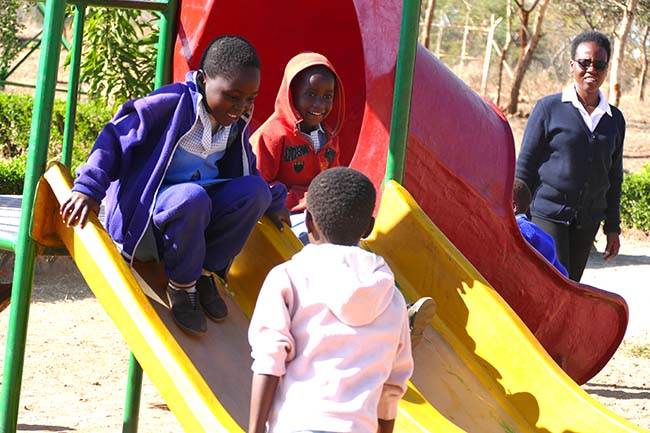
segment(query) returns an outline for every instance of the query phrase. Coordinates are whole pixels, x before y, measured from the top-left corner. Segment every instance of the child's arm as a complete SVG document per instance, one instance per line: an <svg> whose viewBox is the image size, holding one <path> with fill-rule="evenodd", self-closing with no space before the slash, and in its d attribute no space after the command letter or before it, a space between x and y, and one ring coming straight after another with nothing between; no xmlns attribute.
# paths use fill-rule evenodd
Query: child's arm
<svg viewBox="0 0 650 433"><path fill-rule="evenodd" d="M91 197L80 192L73 191L68 199L61 205L60 212L64 223L69 227L78 224L82 228L84 227L87 221L90 211L94 212L96 215L99 213L100 203Z"/></svg>
<svg viewBox="0 0 650 433"><path fill-rule="evenodd" d="M264 433L266 430L266 424L279 380L278 376L254 373L252 381L252 386L250 406L249 424L248 433Z"/></svg>
<svg viewBox="0 0 650 433"><path fill-rule="evenodd" d="M250 414L249 419L249 432L265 432L264 427L269 415L279 379L286 373L286 366L295 357L295 341L291 332L292 311L295 307L295 300L292 281L282 264L272 269L268 274L259 293L249 327L248 335L253 361L251 368L253 372Z"/></svg>
<svg viewBox="0 0 650 433"><path fill-rule="evenodd" d="M387 420L379 419L378 422L378 433L391 433L393 432L395 419Z"/></svg>
<svg viewBox="0 0 650 433"><path fill-rule="evenodd" d="M406 383L412 375L414 365L411 350L409 326L406 307L403 311L400 339L392 366L392 370L384 384L379 402L377 411L381 433L391 432L397 412L399 401L405 393L407 388Z"/></svg>
<svg viewBox="0 0 650 433"><path fill-rule="evenodd" d="M278 138L268 137L264 132L264 124L250 137L250 142L257 159L256 164L261 176L270 184L276 180L281 161L283 146L283 140Z"/></svg>

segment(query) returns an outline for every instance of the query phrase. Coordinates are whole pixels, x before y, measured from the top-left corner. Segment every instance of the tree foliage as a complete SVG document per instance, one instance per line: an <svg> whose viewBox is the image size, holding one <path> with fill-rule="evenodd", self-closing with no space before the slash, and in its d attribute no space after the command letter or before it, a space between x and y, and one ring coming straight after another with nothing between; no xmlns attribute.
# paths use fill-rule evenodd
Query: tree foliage
<svg viewBox="0 0 650 433"><path fill-rule="evenodd" d="M18 12L25 5L19 0L3 0L0 10L0 79L6 79L6 76L13 62L20 53L22 46L19 34L25 27L24 23L19 19Z"/></svg>
<svg viewBox="0 0 650 433"><path fill-rule="evenodd" d="M88 93L90 97L115 107L127 100L145 95L153 90L155 75L158 34L155 15L143 11L103 8L92 8L86 18L83 58L81 68L81 81L88 85Z"/></svg>

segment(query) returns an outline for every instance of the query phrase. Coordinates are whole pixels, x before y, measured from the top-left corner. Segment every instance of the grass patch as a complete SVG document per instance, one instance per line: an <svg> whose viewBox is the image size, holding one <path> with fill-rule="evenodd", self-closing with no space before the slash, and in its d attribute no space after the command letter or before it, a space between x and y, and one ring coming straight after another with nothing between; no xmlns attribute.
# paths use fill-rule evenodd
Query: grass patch
<svg viewBox="0 0 650 433"><path fill-rule="evenodd" d="M646 343L627 343L623 345L622 350L625 355L636 358L650 359L650 343L644 342Z"/></svg>

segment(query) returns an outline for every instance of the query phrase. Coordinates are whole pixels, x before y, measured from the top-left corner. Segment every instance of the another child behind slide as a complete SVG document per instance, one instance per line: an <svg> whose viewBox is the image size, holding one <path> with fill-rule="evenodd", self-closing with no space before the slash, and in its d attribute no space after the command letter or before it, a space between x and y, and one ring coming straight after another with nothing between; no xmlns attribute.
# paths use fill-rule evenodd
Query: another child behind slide
<svg viewBox="0 0 650 433"><path fill-rule="evenodd" d="M375 187L366 176L352 169L340 167L324 171L315 178L308 189L306 221L310 242L289 261L274 268L268 275L260 292L249 328L249 340L254 358L249 433L265 432L268 421L268 431L296 432L307 431L369 433L392 432L399 402L413 369L406 304L395 284L393 274L382 258L357 246L361 238L369 234L374 224Z"/></svg>
<svg viewBox="0 0 650 433"><path fill-rule="evenodd" d="M297 54L286 65L283 79L276 98L274 113L261 125L251 137L251 143L258 158L258 167L262 176L271 184L278 182L286 185L288 192L286 204L292 214L291 218L294 232L306 242L306 232L304 225L305 194L312 179L321 172L328 168L340 165L339 132L344 115L344 90L340 79L330 61L323 55L312 52Z"/></svg>
<svg viewBox="0 0 650 433"><path fill-rule="evenodd" d="M249 141L247 125L260 82L260 64L256 51L249 42L239 36L225 35L212 41L201 58L199 70L189 72L184 83L170 84L145 97L123 104L112 121L104 127L96 141L87 163L78 169L71 197L61 206L61 214L68 225L85 224L89 211L98 212L100 200L107 199L106 229L127 260L163 260L169 281L167 291L174 320L185 331L197 334L206 332L206 316L218 322L227 316L226 304L217 291L212 272L224 278L233 259L240 251L257 221L266 212L280 229L289 216L285 207L286 189L280 184L271 187L260 177Z"/></svg>
<svg viewBox="0 0 650 433"><path fill-rule="evenodd" d="M561 273L568 278L568 271L559 260L556 250L553 238L542 230L542 229L529 220L528 216L531 200L531 194L525 182L520 179L515 178L513 190L513 210L521 232L524 238Z"/></svg>

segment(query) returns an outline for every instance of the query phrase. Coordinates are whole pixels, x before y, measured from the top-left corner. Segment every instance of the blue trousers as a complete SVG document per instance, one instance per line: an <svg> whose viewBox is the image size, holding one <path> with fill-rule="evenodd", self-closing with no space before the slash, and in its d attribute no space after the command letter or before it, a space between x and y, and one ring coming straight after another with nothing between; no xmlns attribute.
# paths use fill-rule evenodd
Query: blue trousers
<svg viewBox="0 0 650 433"><path fill-rule="evenodd" d="M202 268L212 272L220 271L228 267L234 258L242 249L256 223L267 210L271 202L271 194L268 184L259 176L244 176L204 187L193 183L183 183L169 186L161 190L155 204L152 218L155 237L159 255L163 260L168 278L180 284L188 284L200 278Z"/></svg>

